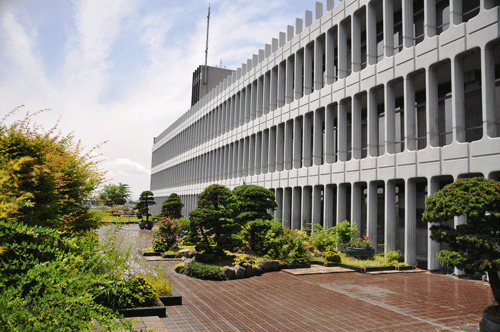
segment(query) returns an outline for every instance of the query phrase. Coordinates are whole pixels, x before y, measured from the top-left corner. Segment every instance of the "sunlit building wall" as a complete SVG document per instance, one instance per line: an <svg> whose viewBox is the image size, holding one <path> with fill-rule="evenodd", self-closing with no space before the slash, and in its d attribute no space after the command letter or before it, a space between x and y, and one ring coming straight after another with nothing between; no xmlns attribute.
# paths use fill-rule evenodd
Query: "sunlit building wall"
<svg viewBox="0 0 500 332"><path fill-rule="evenodd" d="M306 10L304 19L299 19L258 52L155 139L153 146L151 188L159 204L175 191L185 203L184 216L194 207L198 196L205 187L217 183L233 188L243 183L260 185L275 191L278 206L274 214L284 225L298 229L310 223L332 226L344 220L357 224L362 234L369 236L379 252L390 249L403 250L406 263L424 262L429 269L438 269L440 264L436 256L441 246L429 238L428 225L420 221L426 197L458 178L476 176L498 179L500 174L500 0L437 0L425 1L401 0L343 0L334 7L334 2L316 3L314 13ZM465 221L457 218L447 222L452 226Z"/></svg>

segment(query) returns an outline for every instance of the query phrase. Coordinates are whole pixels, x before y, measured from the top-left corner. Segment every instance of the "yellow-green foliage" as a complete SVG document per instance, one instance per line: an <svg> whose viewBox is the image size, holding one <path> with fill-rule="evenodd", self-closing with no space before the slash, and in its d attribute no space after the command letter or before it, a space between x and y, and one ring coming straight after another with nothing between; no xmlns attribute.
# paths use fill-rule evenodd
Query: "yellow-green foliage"
<svg viewBox="0 0 500 332"><path fill-rule="evenodd" d="M98 221L91 212L87 203L93 190L101 183L104 174L97 170L97 164L92 158L90 152L84 153L82 147L78 144L73 143L71 135L63 136L57 133L55 127L47 132L43 132L41 128L30 123L32 116L28 116L24 119L16 121L9 125L4 124L5 118L0 121L0 216L15 218L31 225L37 225L66 230L70 229L84 230L98 227Z"/></svg>
<svg viewBox="0 0 500 332"><path fill-rule="evenodd" d="M144 274L143 276L153 287L156 291L159 296L170 296L172 292L171 293L171 289L170 280L169 280L165 269L157 273L157 272Z"/></svg>
<svg viewBox="0 0 500 332"><path fill-rule="evenodd" d="M248 263L248 259L243 254L239 254L238 256L234 258L233 262L233 266L235 265L239 265L245 267L247 267Z"/></svg>
<svg viewBox="0 0 500 332"><path fill-rule="evenodd" d="M183 262L178 264L174 267L174 269L177 273L181 273L179 272L184 269L185 265L185 263Z"/></svg>
<svg viewBox="0 0 500 332"><path fill-rule="evenodd" d="M323 258L328 262L336 262L340 263L341 261L341 257L338 252L336 248L332 246L328 246L323 254Z"/></svg>

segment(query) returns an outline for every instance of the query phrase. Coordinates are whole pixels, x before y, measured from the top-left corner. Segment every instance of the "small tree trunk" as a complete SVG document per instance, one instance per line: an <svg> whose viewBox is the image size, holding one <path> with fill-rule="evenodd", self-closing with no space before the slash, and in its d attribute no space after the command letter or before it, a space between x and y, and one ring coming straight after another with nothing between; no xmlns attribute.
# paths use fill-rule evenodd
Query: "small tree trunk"
<svg viewBox="0 0 500 332"><path fill-rule="evenodd" d="M497 270L492 270L494 271L488 271L488 274L490 286L492 290L493 295L497 303L500 304L500 278Z"/></svg>

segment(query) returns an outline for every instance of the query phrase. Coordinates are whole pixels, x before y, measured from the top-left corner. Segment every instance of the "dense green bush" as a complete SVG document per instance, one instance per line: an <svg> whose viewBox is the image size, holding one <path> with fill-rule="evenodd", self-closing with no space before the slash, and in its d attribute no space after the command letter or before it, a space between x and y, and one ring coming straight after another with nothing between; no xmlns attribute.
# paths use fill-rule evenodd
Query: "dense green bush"
<svg viewBox="0 0 500 332"><path fill-rule="evenodd" d="M178 194L174 193L171 193L168 198L163 202L161 210L161 215L164 217L168 217L172 219L178 219L182 217L182 213L181 212L184 205L181 200L181 199Z"/></svg>
<svg viewBox="0 0 500 332"><path fill-rule="evenodd" d="M259 256L262 256L268 252L270 248L269 248L265 239L267 232L276 224L273 220L268 220L256 219L258 220L249 221L242 229L240 235L246 250L247 251Z"/></svg>
<svg viewBox="0 0 500 332"><path fill-rule="evenodd" d="M354 238L359 232L356 224L351 225L351 223L347 220L344 221L334 226L335 230L336 238L337 245L344 246L348 245L352 238Z"/></svg>
<svg viewBox="0 0 500 332"><path fill-rule="evenodd" d="M247 223L257 219L270 220L274 217L268 212L275 209L277 206L274 193L268 189L257 185L241 185L233 189L233 194L230 200L231 204L231 208L235 222L243 226Z"/></svg>
<svg viewBox="0 0 500 332"><path fill-rule="evenodd" d="M232 214L229 204L229 200L232 194L231 190L224 186L216 184L212 184L201 193L196 206L189 214L191 233L200 235L202 239L196 246L196 250L201 253L207 250L207 254L224 256L224 250L232 250L240 245L237 235L241 227L230 218ZM215 242L216 246L214 247L210 245L210 237Z"/></svg>
<svg viewBox="0 0 500 332"><path fill-rule="evenodd" d="M332 262L340 263L341 261L341 257L337 249L333 246L328 246L324 252L322 256L327 262Z"/></svg>
<svg viewBox="0 0 500 332"><path fill-rule="evenodd" d="M193 261L187 265L184 269L184 274L194 277L202 279L213 280L226 280L225 276L219 266L208 265Z"/></svg>
<svg viewBox="0 0 500 332"><path fill-rule="evenodd" d="M313 224L312 227L313 227L311 236L310 237L312 243L316 249L322 252L326 250L327 247L336 245L337 234L336 232L337 228L335 227L322 226L318 224Z"/></svg>
<svg viewBox="0 0 500 332"><path fill-rule="evenodd" d="M283 227L279 222L274 221L271 228L268 231L265 236L265 243L267 251L267 256L272 259L277 259L285 261L289 263L306 263L312 259L312 255L309 249L309 238L306 233L306 232L298 230L293 230L287 227Z"/></svg>

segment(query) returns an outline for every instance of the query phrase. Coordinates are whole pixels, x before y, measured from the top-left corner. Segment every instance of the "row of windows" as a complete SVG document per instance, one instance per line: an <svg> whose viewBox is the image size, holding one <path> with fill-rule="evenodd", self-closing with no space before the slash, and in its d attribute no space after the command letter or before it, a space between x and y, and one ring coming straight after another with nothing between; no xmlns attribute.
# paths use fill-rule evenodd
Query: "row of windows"
<svg viewBox="0 0 500 332"><path fill-rule="evenodd" d="M287 121L151 175L153 189L173 187L272 172L365 158L381 156L386 153L400 153L406 150L419 150L431 146L435 147L449 145L455 140L462 143L479 140L484 136L483 123L481 58L479 49L473 49L458 56L456 61L444 60L431 66L429 71L422 70L408 74L407 79L399 78L361 93ZM493 60L494 69L485 67L485 71L494 71L496 100L500 100L500 40L488 45L486 51ZM493 115L495 129L492 136L500 137L500 103L495 103ZM456 70L455 82L452 82L451 70ZM457 95L453 106L453 92Z"/></svg>
<svg viewBox="0 0 500 332"><path fill-rule="evenodd" d="M155 150L152 163L154 167L186 151L285 105L324 86L350 75L352 71L358 71L381 60L385 56L391 56L401 51L403 46L411 47L424 40L424 0L409 1L412 8L405 9L412 13L412 21L404 26L401 0L392 1L393 8L384 8L382 0L371 2L354 13L311 42L232 96L192 125ZM435 10L435 25L428 23L429 27L436 26L436 28L426 28L429 36L439 34L448 29L450 22L450 0L428 1ZM480 0L452 0L456 13L462 11L461 19L455 19L455 24L466 22L479 13ZM486 6L500 5L500 0L496 0ZM384 14L384 10L394 13L391 15ZM434 16L430 14L429 21Z"/></svg>

